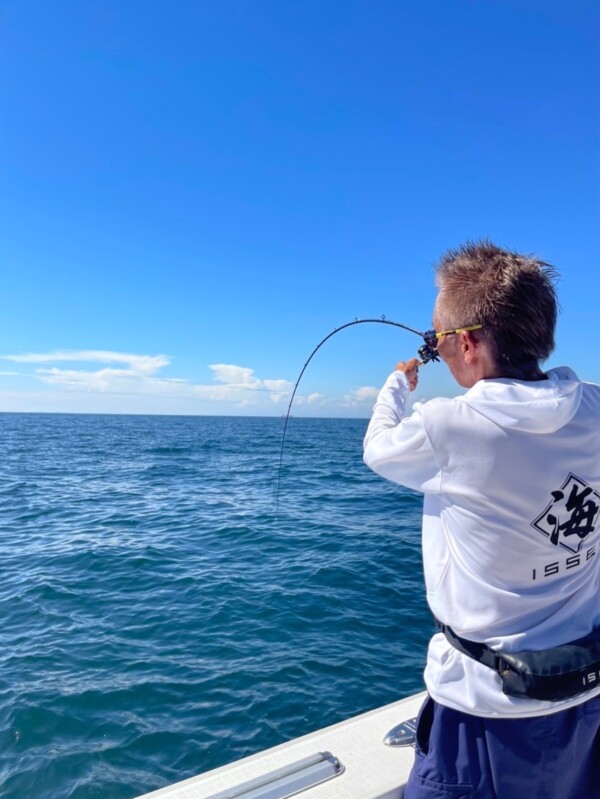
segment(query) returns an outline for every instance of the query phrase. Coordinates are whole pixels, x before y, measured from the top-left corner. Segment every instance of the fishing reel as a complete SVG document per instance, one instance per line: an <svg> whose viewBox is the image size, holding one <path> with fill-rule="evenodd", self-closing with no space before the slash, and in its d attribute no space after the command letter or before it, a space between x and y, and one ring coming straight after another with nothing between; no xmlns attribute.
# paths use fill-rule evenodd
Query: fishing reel
<svg viewBox="0 0 600 799"><path fill-rule="evenodd" d="M428 344L423 344L418 350L418 355L423 365L430 361L439 362L440 360L438 353Z"/></svg>
<svg viewBox="0 0 600 799"><path fill-rule="evenodd" d="M422 364L424 364L430 361L439 362L440 358L437 349L437 336L436 331L432 330L421 334L425 342L418 350L418 354Z"/></svg>

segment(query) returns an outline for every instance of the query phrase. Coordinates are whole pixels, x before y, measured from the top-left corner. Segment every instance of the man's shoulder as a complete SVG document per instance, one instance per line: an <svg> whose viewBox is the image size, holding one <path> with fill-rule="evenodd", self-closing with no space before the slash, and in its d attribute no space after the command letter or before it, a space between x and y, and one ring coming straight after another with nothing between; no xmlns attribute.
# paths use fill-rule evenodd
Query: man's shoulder
<svg viewBox="0 0 600 799"><path fill-rule="evenodd" d="M413 405L413 412L419 413L425 420L444 419L447 421L458 413L461 409L466 407L464 395L460 395L455 397L440 396L427 399L417 402Z"/></svg>

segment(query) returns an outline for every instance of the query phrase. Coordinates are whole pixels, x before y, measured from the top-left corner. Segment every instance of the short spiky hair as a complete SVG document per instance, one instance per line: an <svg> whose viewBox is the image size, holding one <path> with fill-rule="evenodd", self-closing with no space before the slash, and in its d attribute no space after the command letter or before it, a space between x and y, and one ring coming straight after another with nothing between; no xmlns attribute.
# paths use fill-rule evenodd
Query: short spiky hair
<svg viewBox="0 0 600 799"><path fill-rule="evenodd" d="M556 270L549 264L530 255L524 255L500 248L487 239L476 242L468 242L457 249L448 250L441 258L436 270L445 321L451 328L475 324L483 325L481 333L494 345L499 363L516 365L546 359L554 348L554 335L558 312L555 284L557 277Z"/></svg>

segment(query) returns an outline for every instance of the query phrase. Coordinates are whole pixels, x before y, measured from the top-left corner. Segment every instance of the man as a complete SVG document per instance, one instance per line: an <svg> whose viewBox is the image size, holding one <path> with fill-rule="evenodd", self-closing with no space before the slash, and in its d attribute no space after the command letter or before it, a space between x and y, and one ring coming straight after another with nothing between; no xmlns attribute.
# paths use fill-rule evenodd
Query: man
<svg viewBox="0 0 600 799"><path fill-rule="evenodd" d="M571 662L574 648L561 646L586 637L600 626L600 386L582 383L569 368L543 372L539 365L553 350L557 308L553 268L538 259L504 250L484 240L447 253L437 267L438 293L429 343L467 393L454 399L440 398L416 404L408 416L405 411L408 394L417 387L419 360L401 362L380 391L365 439L364 461L379 475L424 493L423 554L427 601L442 630L430 642L424 676L429 696L422 709L417 727L415 764L405 792L405 799L538 799L592 799L600 796L600 663L589 640L577 645L583 661ZM533 653L543 664L527 661Z"/></svg>

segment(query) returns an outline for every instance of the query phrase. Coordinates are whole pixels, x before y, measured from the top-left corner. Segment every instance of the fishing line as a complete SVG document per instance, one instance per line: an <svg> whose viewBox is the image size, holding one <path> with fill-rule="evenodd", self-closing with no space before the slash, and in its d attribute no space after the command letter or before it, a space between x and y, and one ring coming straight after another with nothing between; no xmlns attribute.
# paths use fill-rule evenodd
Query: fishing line
<svg viewBox="0 0 600 799"><path fill-rule="evenodd" d="M397 327L416 334L425 340L425 345L419 349L419 355L423 364L430 360L437 360L436 352L431 349L431 342L424 333L406 325L387 319L383 314L381 318L363 319L356 319L341 326L336 328L321 340L313 350L304 365L295 383L288 406L282 435L278 474L276 494L276 505L275 514L277 517L278 512L283 455L286 433L292 405L300 382L305 371L313 357L325 342L329 340L332 336L344 329L355 325L369 323L378 323Z"/></svg>

